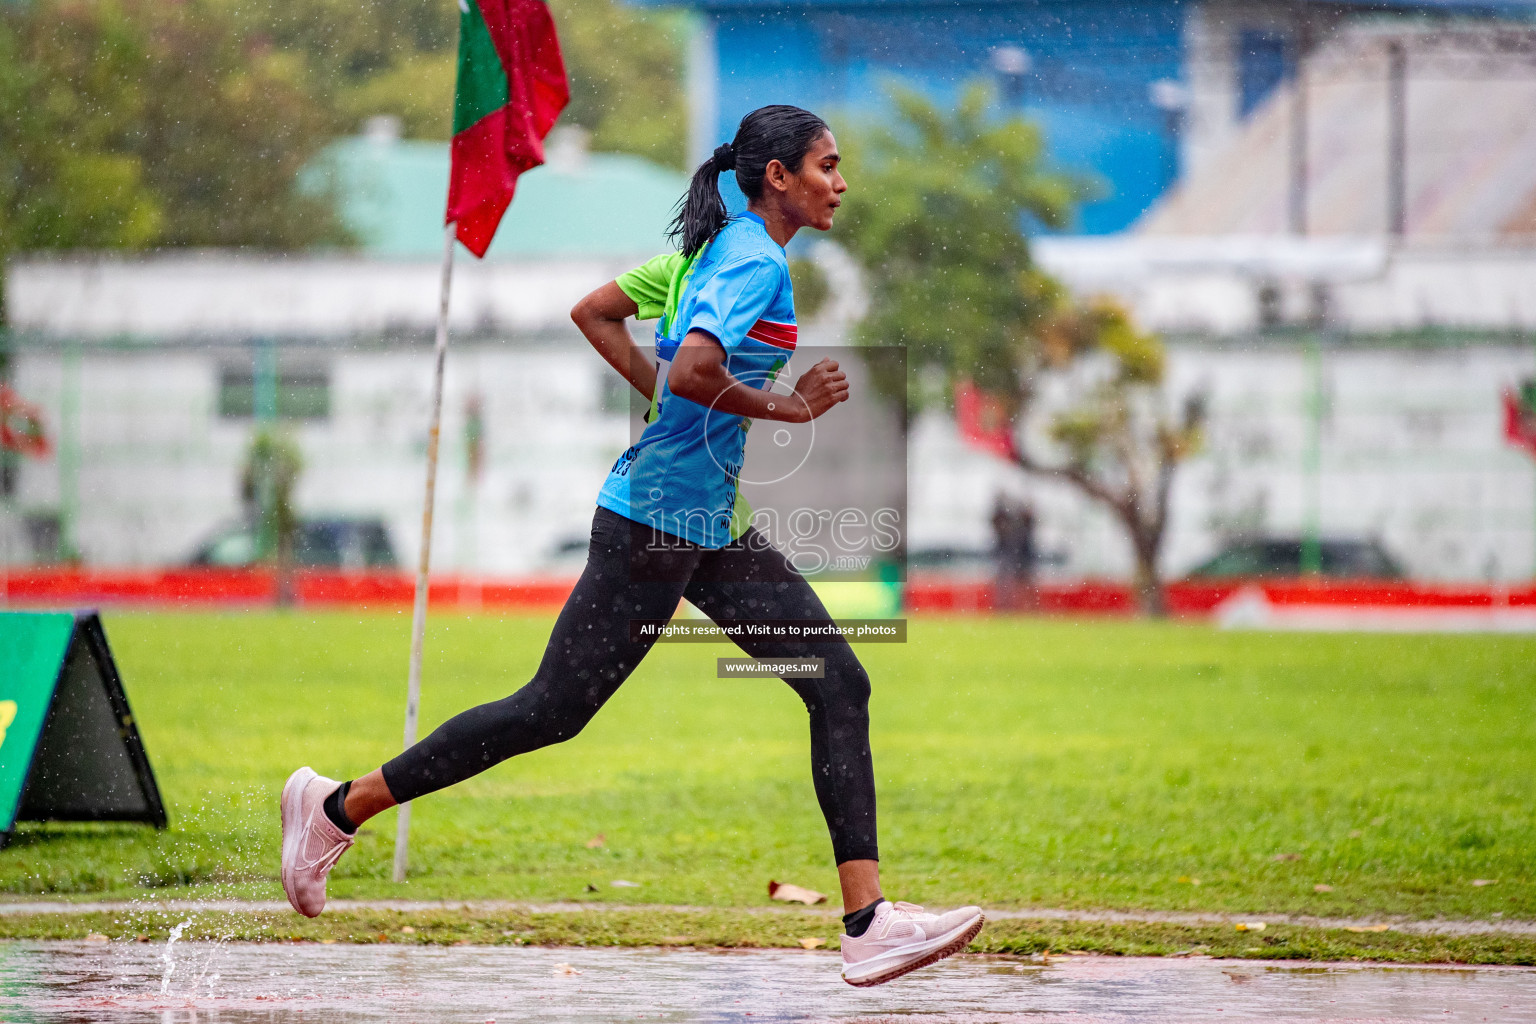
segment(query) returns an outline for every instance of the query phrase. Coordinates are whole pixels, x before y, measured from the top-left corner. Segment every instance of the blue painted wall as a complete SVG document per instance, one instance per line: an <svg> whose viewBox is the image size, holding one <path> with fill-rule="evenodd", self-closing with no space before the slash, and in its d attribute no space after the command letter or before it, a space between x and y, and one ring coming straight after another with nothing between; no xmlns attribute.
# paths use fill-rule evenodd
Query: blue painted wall
<svg viewBox="0 0 1536 1024"><path fill-rule="evenodd" d="M1104 188L1103 197L1081 208L1076 232L1107 233L1127 228L1178 175L1177 142L1171 116L1153 105L1148 88L1157 80L1183 81L1183 24L1199 0L646 0L628 0L648 7L683 3L715 22L718 55L718 142L731 138L742 114L766 103L788 102L814 109L837 125L880 116L886 109L887 82L896 77L940 101L950 101L967 82L980 78L1015 92L1016 106L1043 125L1054 161L1063 168L1093 174ZM1291 63L1280 38L1258 33L1243 41L1253 50L1238 56L1243 108L1250 109L1287 76ZM1532 0L1338 0L1327 6L1531 17L1536 5ZM1016 79L1004 80L993 67L994 48L1016 46L1029 54L1030 68Z"/></svg>
<svg viewBox="0 0 1536 1024"><path fill-rule="evenodd" d="M791 102L814 110L838 124L878 118L885 109L889 82L898 79L942 102L950 102L970 82L981 79L1017 96L1015 106L1044 127L1054 163L1097 178L1103 197L1082 207L1076 230L1088 233L1116 232L1131 223L1167 185L1176 171L1176 146L1166 114L1152 105L1148 87L1158 79L1179 79L1185 2L1176 0L1130 3L1107 0L1042 0L957 7L788 6L714 9L719 63L719 139L729 139L743 113L769 102ZM993 68L993 49L1018 46L1030 57L1027 72L1011 81Z"/></svg>

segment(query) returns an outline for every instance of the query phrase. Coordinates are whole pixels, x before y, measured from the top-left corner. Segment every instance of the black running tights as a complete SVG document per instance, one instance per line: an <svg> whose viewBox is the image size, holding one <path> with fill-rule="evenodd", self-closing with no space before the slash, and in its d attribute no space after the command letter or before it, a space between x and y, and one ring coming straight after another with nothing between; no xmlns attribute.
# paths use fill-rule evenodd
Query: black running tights
<svg viewBox="0 0 1536 1024"><path fill-rule="evenodd" d="M819 598L783 555L753 531L721 550L701 548L601 508L594 515L587 565L558 618L538 670L529 683L508 697L464 711L382 767L390 793L402 803L467 779L512 756L573 738L588 723L644 658L654 640L632 638L630 619L668 620L683 596L716 622L771 619L827 622L828 616ZM803 642L738 639L746 654L762 659L824 658L824 679L786 679L809 710L814 788L829 830L836 862L877 858L875 791L868 735L869 679L849 645L842 640Z"/></svg>

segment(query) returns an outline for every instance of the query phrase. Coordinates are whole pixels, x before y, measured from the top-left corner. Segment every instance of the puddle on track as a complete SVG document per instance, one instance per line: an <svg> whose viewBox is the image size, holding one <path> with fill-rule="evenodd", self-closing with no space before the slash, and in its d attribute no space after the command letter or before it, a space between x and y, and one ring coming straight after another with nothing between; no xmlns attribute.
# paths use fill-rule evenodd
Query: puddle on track
<svg viewBox="0 0 1536 1024"><path fill-rule="evenodd" d="M812 1021L976 1024L999 1022L1308 1022L1536 1021L1536 970L1515 968L1395 968L1246 961L1079 958L1044 965L981 957L958 957L877 989L858 990L839 980L837 955L796 951L707 952L682 950L310 945L79 943L0 944L0 1019L10 1024L286 1024L290 1022L458 1024L589 1021L728 1022L735 1024Z"/></svg>

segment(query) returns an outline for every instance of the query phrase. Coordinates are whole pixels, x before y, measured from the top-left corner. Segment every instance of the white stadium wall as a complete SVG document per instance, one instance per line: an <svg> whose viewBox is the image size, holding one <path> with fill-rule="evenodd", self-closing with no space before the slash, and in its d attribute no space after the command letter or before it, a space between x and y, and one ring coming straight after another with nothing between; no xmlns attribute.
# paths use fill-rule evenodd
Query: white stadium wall
<svg viewBox="0 0 1536 1024"><path fill-rule="evenodd" d="M602 381L589 352L474 345L453 351L446 380L435 565L513 575L546 569L559 542L585 534L593 497L610 462L628 441L625 417L603 411ZM254 422L220 417L217 406L220 372L231 363L250 365L250 355L240 348L124 353L85 351L78 364L78 444L76 545L89 565L132 566L182 564L214 531L239 519L240 472ZM295 499L301 514L382 516L387 523L402 565L413 565L419 538L431 366L430 350L318 351L309 347L300 352L305 367L322 369L329 377L331 414L323 420L286 422L305 459ZM66 364L57 354L26 351L16 360L16 385L57 424L63 408ZM58 456L24 463L15 507L22 513L59 509L63 476ZM479 395L484 417L485 464L473 501L469 501L464 422L470 395Z"/></svg>
<svg viewBox="0 0 1536 1024"><path fill-rule="evenodd" d="M1324 535L1379 538L1417 576L1448 580L1525 579L1536 569L1536 461L1502 441L1501 389L1536 371L1536 350L1515 346L1395 350L1348 348L1325 350L1314 365L1299 345L1270 342L1260 346L1175 344L1170 365L1169 401L1199 389L1211 403L1206 449L1177 476L1164 570L1176 575L1214 552L1225 537L1242 533L1300 533L1315 488ZM538 342L466 342L451 352L447 382L435 563L440 567L500 575L575 571L581 556L557 548L584 538L596 489L630 434L623 393L579 338L567 335ZM218 415L220 370L250 360L249 349L207 347L149 351L84 350L74 364L52 349L24 348L16 362L16 384L58 424L67 373L78 374L78 548L91 565L174 565L239 512L239 472L253 422ZM306 514L380 515L388 522L403 564L412 564L418 537L430 365L428 349L304 347L283 350L281 364L323 368L330 381L330 416L292 426L306 461L296 500ZM912 547L988 548L992 503L1000 491L1029 498L1040 510L1041 548L1065 559L1049 571L1062 576L1127 576L1131 562L1126 542L1106 515L1063 486L1031 480L991 457L965 449L947 415L926 415L915 421L910 446L909 499ZM58 457L24 464L15 508L24 513L59 508L61 475ZM485 469L472 501L467 490L464 425L471 393L483 402ZM1307 474L1308 411L1316 384L1322 385L1317 476Z"/></svg>
<svg viewBox="0 0 1536 1024"><path fill-rule="evenodd" d="M1238 533L1299 534L1314 500L1324 535L1379 538L1416 576L1442 580L1527 579L1536 571L1536 461L1503 442L1500 393L1536 372L1530 282L1536 281L1536 254L1511 252L1393 251L1372 240L1149 239L1039 240L1040 260L1081 292L1119 295L1155 330L1200 329L1201 340L1170 341L1169 402L1199 389L1211 405L1206 449L1178 474L1163 570L1177 576ZM437 267L425 264L313 259L268 260L220 255L22 262L10 267L8 302L17 344L12 373L21 394L39 404L66 457L24 461L4 538L10 562L28 558L18 519L56 516L73 481L76 547L90 565L175 565L239 512L238 478L253 422L219 412L221 378L265 343L277 347L279 368L311 371L328 386L329 416L292 425L307 464L296 496L301 513L383 516L403 565L413 564L418 542ZM499 575L576 571L597 486L630 435L623 387L574 330L567 315L574 298L625 264L549 263L462 264L448 371L435 565ZM1041 548L1062 556L1053 574L1126 577L1132 564L1126 541L1107 516L1061 485L1035 481L962 445L947 415L919 416L909 442L910 547L988 550L993 502L1001 491L1029 497L1040 511ZM1330 281L1331 311L1313 361L1299 334L1251 334L1263 282L1301 285ZM835 284L832 312L804 329L799 364L844 338L863 301L855 275L831 248L814 252ZM485 470L472 501L466 491L464 421L471 394L483 401ZM1308 473L1309 408L1320 386L1317 474ZM1373 341L1350 329L1388 331Z"/></svg>
<svg viewBox="0 0 1536 1024"><path fill-rule="evenodd" d="M1484 346L1421 350L1344 348L1323 351L1315 365L1300 345L1269 342L1247 347L1178 343L1171 347L1167 396L1170 404L1197 390L1208 396L1210 416L1205 448L1176 477L1162 570L1175 577L1214 554L1225 539L1245 534L1300 535L1308 520L1311 495L1317 494L1317 517L1323 536L1380 539L1413 576L1441 580L1526 580L1536 573L1536 460L1503 442L1502 390L1536 371L1536 350L1528 346ZM1128 543L1108 515L1065 485L1029 478L991 456L968 450L945 415L919 418L909 450L913 469L909 490L914 548L945 546L980 549L991 545L990 514L998 492L1029 500L1038 508L1041 550L1064 560L1046 570L1055 575L1128 577L1133 563ZM1307 472L1311 397L1320 377L1322 402L1316 477Z"/></svg>

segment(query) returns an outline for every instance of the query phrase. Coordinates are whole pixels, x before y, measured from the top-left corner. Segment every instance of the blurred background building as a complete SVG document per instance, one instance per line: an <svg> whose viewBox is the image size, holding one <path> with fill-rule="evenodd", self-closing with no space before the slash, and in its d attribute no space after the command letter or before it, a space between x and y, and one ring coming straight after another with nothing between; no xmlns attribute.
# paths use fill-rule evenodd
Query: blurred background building
<svg viewBox="0 0 1536 1024"><path fill-rule="evenodd" d="M689 162L732 135L741 114L766 102L797 102L851 125L881 120L895 80L948 104L973 80L991 81L1002 104L1041 124L1054 163L1096 189L1069 230L1036 237L1036 259L1078 294L1115 296L1170 347L1169 402L1200 394L1210 408L1205 450L1179 470L1162 572L1177 576L1243 538L1308 536L1378 542L1413 577L1504 582L1536 574L1536 460L1505 441L1505 393L1536 373L1536 2L1359 3L1063 0L1056 3L788 3L700 0L685 6ZM16 388L45 410L59 440L52 458L25 462L16 474L7 542L12 563L76 555L92 564L143 565L180 561L240 514L239 469L253 424L265 418L293 424L306 462L297 501L306 514L383 519L402 561L415 551L447 146L401 138L387 117L334 144L303 171L310 188L340 195L358 250L271 258L216 251L141 256L19 256L8 268L7 304ZM590 152L576 128L553 141L550 165L528 175L488 260L456 269L438 564L497 575L569 569L599 480L628 437L627 396L571 327L566 312L579 295L658 250L685 175L636 156ZM949 414L929 411L911 424L910 550L943 552L945 564L984 563L999 494L1033 509L1041 571L1063 577L1128 575L1130 546L1108 516L1070 489L1040 481L966 445ZM810 337L828 344L846 339L860 307L858 277L834 248L806 246L835 292Z"/></svg>
<svg viewBox="0 0 1536 1024"><path fill-rule="evenodd" d="M314 169L348 199L343 215L361 238L359 252L282 257L216 252L32 259L11 268L9 309L16 350L12 375L19 390L46 409L59 439L53 460L23 464L15 503L23 512L9 543L38 561L74 550L90 565L184 564L207 542L241 521L240 475L254 427L266 422L292 430L305 462L294 501L306 517L384 521L402 564L417 548L442 240L441 207L449 176L446 145L398 139L395 124L382 119L365 136L337 142ZM555 137L548 165L528 175L486 261L458 260L452 305L453 347L446 384L438 566L511 575L551 568L567 539L581 540L601 476L629 439L627 386L594 357L568 319L577 298L665 247L662 230L686 181L679 174L631 156L587 153L578 128Z"/></svg>

